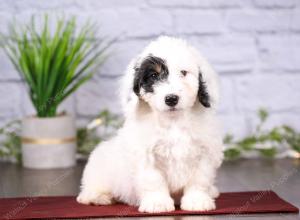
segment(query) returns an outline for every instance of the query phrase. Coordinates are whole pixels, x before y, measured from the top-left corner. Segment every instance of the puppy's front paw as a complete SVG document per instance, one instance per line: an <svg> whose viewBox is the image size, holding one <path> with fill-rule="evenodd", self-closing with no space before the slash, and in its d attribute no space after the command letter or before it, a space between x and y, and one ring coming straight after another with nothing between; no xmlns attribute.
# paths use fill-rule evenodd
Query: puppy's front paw
<svg viewBox="0 0 300 220"><path fill-rule="evenodd" d="M207 194L203 192L197 192L193 193L189 193L188 195L184 195L182 198L181 203L181 209L191 211L205 211L212 210L216 208L214 200Z"/></svg>
<svg viewBox="0 0 300 220"><path fill-rule="evenodd" d="M167 195L160 193L151 193L141 199L141 202L138 210L141 212L157 213L158 212L167 212L175 210L174 202L172 198L168 195Z"/></svg>
<svg viewBox="0 0 300 220"><path fill-rule="evenodd" d="M93 204L94 205L108 205L113 203L113 200L111 194L107 193L86 192L81 192L77 197L76 199L78 203L84 204L87 205Z"/></svg>

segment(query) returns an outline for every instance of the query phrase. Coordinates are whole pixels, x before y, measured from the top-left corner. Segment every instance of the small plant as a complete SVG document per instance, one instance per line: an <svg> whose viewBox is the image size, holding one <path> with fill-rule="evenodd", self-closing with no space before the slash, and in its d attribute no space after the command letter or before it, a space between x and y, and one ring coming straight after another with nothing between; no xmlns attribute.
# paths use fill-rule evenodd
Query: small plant
<svg viewBox="0 0 300 220"><path fill-rule="evenodd" d="M279 150L284 148L287 149L291 149L296 152L300 152L300 133L297 132L292 128L286 125L282 125L268 130L263 130L263 127L269 115L267 111L261 108L258 112L259 122L254 133L246 137L239 140L234 140L233 135L225 135L224 142L229 148L224 151L225 158L230 159L235 159L241 156L245 153L253 152L257 152L261 155L265 157L271 158L279 154Z"/></svg>
<svg viewBox="0 0 300 220"><path fill-rule="evenodd" d="M36 110L38 117L53 117L57 115L57 106L85 82L91 78L95 72L95 68L103 63L106 57L105 52L112 42L105 43L100 39L95 39L95 26L87 23L79 30L74 17L68 20L62 18L57 20L55 31L51 33L47 14L43 19L42 29L38 31L36 18L32 17L31 21L28 25L19 26L14 24L10 26L10 31L8 36L2 35L2 46L23 80L27 83L30 98Z"/></svg>

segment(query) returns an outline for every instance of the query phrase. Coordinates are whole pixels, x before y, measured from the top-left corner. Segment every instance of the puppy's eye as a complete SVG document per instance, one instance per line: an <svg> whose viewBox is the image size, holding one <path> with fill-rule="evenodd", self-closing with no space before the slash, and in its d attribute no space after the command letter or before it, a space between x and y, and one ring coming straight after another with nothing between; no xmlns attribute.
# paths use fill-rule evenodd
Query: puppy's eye
<svg viewBox="0 0 300 220"><path fill-rule="evenodd" d="M185 70L181 70L181 72L182 76L186 76L188 72Z"/></svg>
<svg viewBox="0 0 300 220"><path fill-rule="evenodd" d="M152 74L151 72L150 78L153 79L157 79L158 77L158 73L154 72Z"/></svg>

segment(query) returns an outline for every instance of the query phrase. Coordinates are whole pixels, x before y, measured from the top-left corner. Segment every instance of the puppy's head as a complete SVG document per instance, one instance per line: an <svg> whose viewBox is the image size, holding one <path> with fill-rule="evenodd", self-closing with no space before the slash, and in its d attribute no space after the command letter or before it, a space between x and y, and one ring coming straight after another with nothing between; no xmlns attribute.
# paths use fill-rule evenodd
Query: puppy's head
<svg viewBox="0 0 300 220"><path fill-rule="evenodd" d="M135 64L134 69L133 91L140 99L148 103L152 110L163 112L177 112L192 108L196 105L207 109L211 108L216 99L216 95L215 74L206 61L199 55L195 49L190 46L184 41L175 38L165 37L161 37L156 41L152 42L143 52Z"/></svg>

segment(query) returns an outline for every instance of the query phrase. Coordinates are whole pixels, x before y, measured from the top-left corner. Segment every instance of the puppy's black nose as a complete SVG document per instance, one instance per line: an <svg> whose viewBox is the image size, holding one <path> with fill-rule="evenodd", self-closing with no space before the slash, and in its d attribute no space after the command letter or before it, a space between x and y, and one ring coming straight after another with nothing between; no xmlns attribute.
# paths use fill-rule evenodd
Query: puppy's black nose
<svg viewBox="0 0 300 220"><path fill-rule="evenodd" d="M171 106L169 107L173 107L178 103L179 97L179 96L173 94L169 94L171 95L167 95L165 98L165 101L166 105Z"/></svg>

